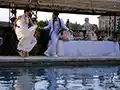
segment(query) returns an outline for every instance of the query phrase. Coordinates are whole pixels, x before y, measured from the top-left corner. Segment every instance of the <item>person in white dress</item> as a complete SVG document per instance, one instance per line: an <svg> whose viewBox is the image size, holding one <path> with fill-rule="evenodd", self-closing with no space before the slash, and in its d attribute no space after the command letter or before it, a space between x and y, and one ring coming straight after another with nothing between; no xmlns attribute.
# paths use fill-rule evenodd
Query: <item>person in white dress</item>
<svg viewBox="0 0 120 90"><path fill-rule="evenodd" d="M20 56L25 57L25 56L29 56L29 53L33 48L36 44L37 42L36 38L34 36L35 31L37 27L37 25L34 25L32 21L31 17L29 17L29 16L31 12L29 9L25 9L27 10L24 10L24 14L21 16L19 18L14 24L15 24L15 31L17 38L19 41L17 47L18 52Z"/></svg>

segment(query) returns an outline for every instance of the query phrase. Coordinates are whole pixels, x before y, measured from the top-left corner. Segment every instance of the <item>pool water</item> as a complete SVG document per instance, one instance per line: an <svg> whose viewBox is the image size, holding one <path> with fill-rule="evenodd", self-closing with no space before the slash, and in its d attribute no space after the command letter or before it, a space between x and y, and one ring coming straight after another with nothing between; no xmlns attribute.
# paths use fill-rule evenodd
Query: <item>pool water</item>
<svg viewBox="0 0 120 90"><path fill-rule="evenodd" d="M37 67L33 67L9 68L1 68L0 71L0 90L120 90L120 66L89 66L87 67L51 67L45 68Z"/></svg>

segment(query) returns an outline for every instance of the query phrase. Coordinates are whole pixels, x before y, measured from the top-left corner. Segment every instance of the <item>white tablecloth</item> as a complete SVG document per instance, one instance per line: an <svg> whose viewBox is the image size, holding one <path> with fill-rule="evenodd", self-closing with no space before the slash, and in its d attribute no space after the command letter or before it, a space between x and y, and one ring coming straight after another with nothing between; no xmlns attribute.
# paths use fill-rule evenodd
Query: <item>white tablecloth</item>
<svg viewBox="0 0 120 90"><path fill-rule="evenodd" d="M118 42L104 41L62 41L60 40L58 44L58 50L57 54L60 56L118 56L120 55L119 44Z"/></svg>

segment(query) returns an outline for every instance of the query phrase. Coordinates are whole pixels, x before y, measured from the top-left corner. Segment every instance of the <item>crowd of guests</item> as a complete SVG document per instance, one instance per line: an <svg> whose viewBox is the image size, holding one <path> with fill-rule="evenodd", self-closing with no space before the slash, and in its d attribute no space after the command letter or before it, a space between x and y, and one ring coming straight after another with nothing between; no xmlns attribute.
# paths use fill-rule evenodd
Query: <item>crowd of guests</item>
<svg viewBox="0 0 120 90"><path fill-rule="evenodd" d="M82 29L80 30L71 30L73 31L69 33L71 33L72 36L73 34L73 40L94 40L103 41L112 40L116 38L114 37L112 37L117 35L113 35L113 32L112 35L108 35L108 32L103 31L99 31L93 28L92 29L93 25L89 23L89 18L85 18L85 22L82 26ZM69 18L66 23L66 25L68 28L72 28L71 27L69 23Z"/></svg>
<svg viewBox="0 0 120 90"><path fill-rule="evenodd" d="M112 39L113 39L110 35L109 37L107 33L103 31L99 32L91 31L90 32L86 34L85 31L79 30L80 31L75 32L77 31L73 31L74 40L92 40L103 41L107 41L108 39L108 41Z"/></svg>
<svg viewBox="0 0 120 90"><path fill-rule="evenodd" d="M104 41L112 41L110 40L114 41L116 39L111 36L107 36L109 35L107 33L103 31L99 32L90 31L89 33L84 32L86 31L78 30L80 31L75 32L77 31L71 31L66 33L71 34L69 36L71 37L72 35L72 39L71 40L91 40ZM63 38L64 37L63 40L68 40L70 39L64 39L64 38L68 37L66 35L68 34L63 34ZM64 32L65 32L65 31L64 30Z"/></svg>

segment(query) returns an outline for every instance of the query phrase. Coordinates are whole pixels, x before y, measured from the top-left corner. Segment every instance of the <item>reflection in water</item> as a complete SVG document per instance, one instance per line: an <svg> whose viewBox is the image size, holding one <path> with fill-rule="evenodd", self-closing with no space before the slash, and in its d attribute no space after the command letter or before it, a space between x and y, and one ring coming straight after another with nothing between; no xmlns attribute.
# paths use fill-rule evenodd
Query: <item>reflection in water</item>
<svg viewBox="0 0 120 90"><path fill-rule="evenodd" d="M93 66L95 67L90 66L92 67L81 67L75 68L77 67L71 68L53 68L55 67L40 69L42 68L24 68L16 69L18 68L12 69L14 68L8 69L1 69L0 72L0 90L120 90L120 68L119 66L113 67L105 67L101 66L97 67Z"/></svg>
<svg viewBox="0 0 120 90"><path fill-rule="evenodd" d="M34 87L34 83L32 81L32 75L31 77L28 73L28 70L24 69L21 69L20 71L20 75L17 79L17 84L15 88L15 90L34 90L32 88Z"/></svg>

